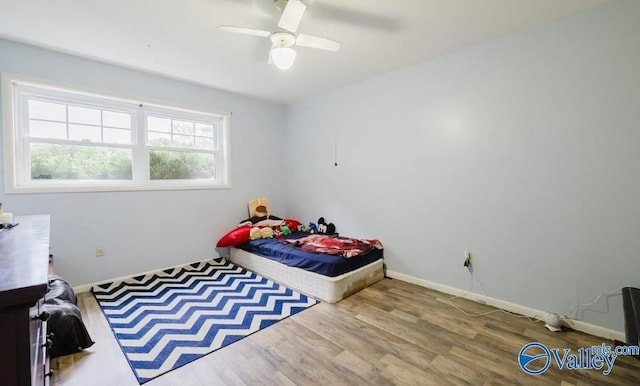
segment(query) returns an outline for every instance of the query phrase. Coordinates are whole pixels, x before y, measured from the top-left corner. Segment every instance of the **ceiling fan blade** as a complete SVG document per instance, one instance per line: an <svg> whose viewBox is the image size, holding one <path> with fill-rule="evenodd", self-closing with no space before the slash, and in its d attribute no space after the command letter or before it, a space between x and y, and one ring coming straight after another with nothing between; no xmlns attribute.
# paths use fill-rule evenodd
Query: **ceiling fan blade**
<svg viewBox="0 0 640 386"><path fill-rule="evenodd" d="M307 47L316 48L334 52L338 50L341 46L340 42L328 39L310 35L304 34L298 34L296 41L296 45Z"/></svg>
<svg viewBox="0 0 640 386"><path fill-rule="evenodd" d="M248 28L239 27L226 25L219 25L217 28L223 31L250 35L262 37L267 37L271 35L271 32L263 30Z"/></svg>
<svg viewBox="0 0 640 386"><path fill-rule="evenodd" d="M306 9L306 5L299 0L288 0L281 17L278 23L278 27L292 32L296 31L298 27Z"/></svg>

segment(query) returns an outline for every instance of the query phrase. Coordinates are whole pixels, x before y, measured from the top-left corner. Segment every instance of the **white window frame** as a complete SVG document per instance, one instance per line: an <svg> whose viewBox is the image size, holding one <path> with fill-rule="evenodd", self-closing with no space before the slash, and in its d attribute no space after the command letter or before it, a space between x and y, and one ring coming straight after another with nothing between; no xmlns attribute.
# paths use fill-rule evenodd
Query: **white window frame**
<svg viewBox="0 0 640 386"><path fill-rule="evenodd" d="M231 189L230 176L230 129L231 113L181 106L173 104L138 100L82 90L77 87L55 84L51 82L8 73L2 73L2 112L4 192L8 194L18 193L80 192L154 190L215 189ZM133 149L133 180L52 180L30 179L30 159L27 158L29 142L19 124L26 119L26 109L19 110L21 92L25 93L34 91L48 99L62 103L71 101L75 104L84 104L105 109L115 108L119 111L132 112L132 144L81 143L85 146L102 146ZM198 120L219 120L217 140L218 148L210 151L176 147L159 147L147 144L146 118L149 113L169 116L174 119ZM196 153L201 152L215 154L216 179L204 179L151 180L149 166L149 150L183 151ZM41 142L56 143L56 140L44 140Z"/></svg>

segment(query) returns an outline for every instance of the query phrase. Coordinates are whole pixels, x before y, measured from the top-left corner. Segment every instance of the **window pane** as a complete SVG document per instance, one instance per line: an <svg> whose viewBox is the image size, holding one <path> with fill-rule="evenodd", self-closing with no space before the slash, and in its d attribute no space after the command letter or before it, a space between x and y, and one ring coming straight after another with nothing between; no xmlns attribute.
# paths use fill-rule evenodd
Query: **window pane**
<svg viewBox="0 0 640 386"><path fill-rule="evenodd" d="M174 120L173 123L173 133L176 134L184 134L193 135L194 133L194 122L184 121Z"/></svg>
<svg viewBox="0 0 640 386"><path fill-rule="evenodd" d="M76 123L94 125L101 126L101 110L74 106L70 105L68 108L68 121L72 123Z"/></svg>
<svg viewBox="0 0 640 386"><path fill-rule="evenodd" d="M196 137L195 140L195 148L199 149L208 150L214 150L213 143L214 143L212 139L210 138Z"/></svg>
<svg viewBox="0 0 640 386"><path fill-rule="evenodd" d="M148 120L148 130L153 131L171 133L171 120L164 118L153 117L149 116L147 122Z"/></svg>
<svg viewBox="0 0 640 386"><path fill-rule="evenodd" d="M67 139L67 132L65 123L58 123L45 121L29 120L29 136L32 137L44 138L59 139Z"/></svg>
<svg viewBox="0 0 640 386"><path fill-rule="evenodd" d="M62 122L66 122L66 104L60 104L47 102L43 102L35 100L28 100L28 114L30 119L38 119L58 121Z"/></svg>
<svg viewBox="0 0 640 386"><path fill-rule="evenodd" d="M182 147L193 148L193 146L194 138L190 136L180 135L174 135L173 138L173 145L176 147Z"/></svg>
<svg viewBox="0 0 640 386"><path fill-rule="evenodd" d="M103 137L104 135L103 141L106 143L131 144L131 130L105 128L103 131Z"/></svg>
<svg viewBox="0 0 640 386"><path fill-rule="evenodd" d="M213 137L214 133L214 130L213 125L209 124L205 124L197 123L195 125L195 134L198 136L209 137Z"/></svg>
<svg viewBox="0 0 640 386"><path fill-rule="evenodd" d="M153 180L182 179L215 179L215 156L212 154L203 154L197 153L150 150L149 155L151 178Z"/></svg>
<svg viewBox="0 0 640 386"><path fill-rule="evenodd" d="M228 188L229 122L232 113L222 113L211 110L151 102L122 99L116 95L102 95L55 84L37 84L30 80L7 74L9 98L2 99L14 114L11 127L1 127L0 131L9 130L8 136L17 140L5 144L6 157L11 157L13 167L5 171L7 191L14 193L137 190L198 189Z"/></svg>
<svg viewBox="0 0 640 386"><path fill-rule="evenodd" d="M103 111L103 125L106 126L117 128L127 129L131 129L131 115L126 113L122 113L109 111Z"/></svg>
<svg viewBox="0 0 640 386"><path fill-rule="evenodd" d="M69 139L72 140L81 141L102 142L101 133L100 127L69 124Z"/></svg>
<svg viewBox="0 0 640 386"><path fill-rule="evenodd" d="M171 135L162 133L149 132L148 135L148 143L149 145L160 146L171 146Z"/></svg>
<svg viewBox="0 0 640 386"><path fill-rule="evenodd" d="M128 149L120 149L99 147L32 143L30 147L31 160L31 178L35 180L42 179L65 180L132 180L132 151Z"/></svg>

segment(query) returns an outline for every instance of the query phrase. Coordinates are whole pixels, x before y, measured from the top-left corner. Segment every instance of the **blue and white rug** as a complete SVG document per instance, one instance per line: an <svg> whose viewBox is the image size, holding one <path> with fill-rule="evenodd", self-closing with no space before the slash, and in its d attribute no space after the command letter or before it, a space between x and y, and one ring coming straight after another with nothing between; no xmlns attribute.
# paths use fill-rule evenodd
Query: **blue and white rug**
<svg viewBox="0 0 640 386"><path fill-rule="evenodd" d="M315 299L306 296L223 260L212 260L166 270L94 287L93 292L140 384L188 363L318 303Z"/></svg>

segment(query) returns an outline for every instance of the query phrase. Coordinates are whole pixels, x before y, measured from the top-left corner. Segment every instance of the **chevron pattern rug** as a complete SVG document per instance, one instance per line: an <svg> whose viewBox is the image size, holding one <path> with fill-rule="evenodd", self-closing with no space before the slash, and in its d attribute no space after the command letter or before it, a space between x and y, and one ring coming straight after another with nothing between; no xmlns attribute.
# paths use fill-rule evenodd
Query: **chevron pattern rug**
<svg viewBox="0 0 640 386"><path fill-rule="evenodd" d="M192 264L94 287L92 290L132 369L140 384L186 364L316 304L315 300L221 259Z"/></svg>

